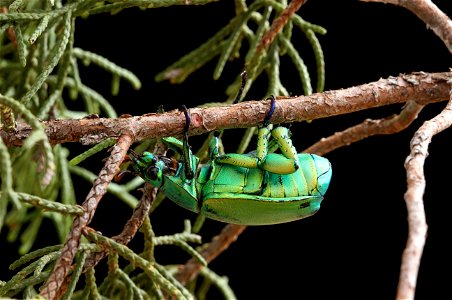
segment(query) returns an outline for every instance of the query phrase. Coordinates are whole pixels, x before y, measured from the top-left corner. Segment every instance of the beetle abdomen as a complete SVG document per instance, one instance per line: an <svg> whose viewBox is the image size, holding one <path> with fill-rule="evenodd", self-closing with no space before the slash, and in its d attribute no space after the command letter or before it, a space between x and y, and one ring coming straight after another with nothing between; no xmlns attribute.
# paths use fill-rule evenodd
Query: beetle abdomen
<svg viewBox="0 0 452 300"><path fill-rule="evenodd" d="M212 219L219 221L236 224L249 225L268 225L288 222L297 220L308 217L316 213L320 208L320 204L324 197L317 196L300 196L292 198L280 198L278 202L275 198L268 198L260 196L245 195L245 194L240 195L231 193L213 193L206 196L201 209L202 214Z"/></svg>
<svg viewBox="0 0 452 300"><path fill-rule="evenodd" d="M311 154L298 154L300 165L299 169L293 173L285 175L281 175L267 172L268 182L266 183L261 195L272 198L281 198L301 196L322 196L326 193L331 177L331 164L327 159L317 155Z"/></svg>
<svg viewBox="0 0 452 300"><path fill-rule="evenodd" d="M258 168L247 168L224 164L217 164L213 175L204 185L202 193L202 198L209 193L229 193L246 194L260 196L268 198L281 198L317 195L323 196L327 190L331 176L331 165L327 159L316 155L303 153L299 154L300 168L293 173L283 175L271 173Z"/></svg>
<svg viewBox="0 0 452 300"><path fill-rule="evenodd" d="M265 172L258 168L247 168L224 164L217 165L215 168L215 174L213 174L212 179L209 180L204 184L203 191L209 192L213 192L217 193L228 192L246 194L261 194L262 188L262 183L265 177Z"/></svg>
<svg viewBox="0 0 452 300"><path fill-rule="evenodd" d="M331 166L327 159L316 155L308 154L299 154L300 168L293 173L284 175L270 173L258 168L246 168L223 164L217 165L214 175L204 185L202 191L202 212L210 218L229 223L252 225L260 225L282 223L296 220L307 217L317 212L324 195L327 189L332 175Z"/></svg>

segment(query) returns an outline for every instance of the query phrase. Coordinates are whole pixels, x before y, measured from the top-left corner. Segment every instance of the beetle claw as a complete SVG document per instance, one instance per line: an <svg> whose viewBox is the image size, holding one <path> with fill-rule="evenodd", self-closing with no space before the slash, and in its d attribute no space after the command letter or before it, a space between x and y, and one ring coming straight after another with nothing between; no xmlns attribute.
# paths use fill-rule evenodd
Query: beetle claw
<svg viewBox="0 0 452 300"><path fill-rule="evenodd" d="M187 133L189 130L189 128L191 121L189 112L186 106L184 105L183 104L181 110L182 110L185 116L185 122L184 129L184 133Z"/></svg>
<svg viewBox="0 0 452 300"><path fill-rule="evenodd" d="M265 100L267 100L271 99L271 104L270 109L265 119L264 120L263 126L265 127L269 125L270 121L271 118L275 110L275 105L276 107L275 101L276 103L276 97L273 95L270 96L270 97Z"/></svg>

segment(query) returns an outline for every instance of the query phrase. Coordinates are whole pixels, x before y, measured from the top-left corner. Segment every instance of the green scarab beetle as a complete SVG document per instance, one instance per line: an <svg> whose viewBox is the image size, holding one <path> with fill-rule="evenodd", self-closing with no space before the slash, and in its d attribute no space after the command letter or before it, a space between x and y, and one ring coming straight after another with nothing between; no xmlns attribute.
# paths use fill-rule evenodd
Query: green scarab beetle
<svg viewBox="0 0 452 300"><path fill-rule="evenodd" d="M272 105L264 123L258 130L257 150L246 154L218 154L218 133L211 139L209 148L210 156L209 163L199 166L199 158L192 153L188 144L188 128L190 121L188 111L185 110L186 122L185 137L183 142L171 137L162 140L171 149L181 154L182 162L167 157L155 155L149 152L145 152L139 155L131 150L130 155L133 162L133 172L164 192L166 196L178 205L212 219L228 223L248 225L264 225L288 222L308 217L317 212L329 185L332 173L331 164L327 159L317 155L302 153L298 154L292 144L289 131L286 127L268 125L275 106L275 97L271 100ZM273 153L277 149L281 150L281 154Z"/></svg>

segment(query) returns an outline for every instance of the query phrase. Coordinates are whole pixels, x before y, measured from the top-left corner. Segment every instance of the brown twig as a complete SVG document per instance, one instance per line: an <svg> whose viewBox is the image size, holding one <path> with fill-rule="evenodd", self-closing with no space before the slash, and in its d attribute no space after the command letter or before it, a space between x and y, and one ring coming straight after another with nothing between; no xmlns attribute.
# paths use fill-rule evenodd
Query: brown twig
<svg viewBox="0 0 452 300"><path fill-rule="evenodd" d="M427 233L427 227L423 201L423 196L425 188L424 164L428 154L428 147L433 136L446 129L452 125L452 92L451 99L444 110L440 114L423 124L414 135L410 143L411 151L405 162L405 166L407 173L407 190L404 196L407 207L408 217L408 237L407 244L403 253L397 292L397 299L414 299L418 271Z"/></svg>
<svg viewBox="0 0 452 300"><path fill-rule="evenodd" d="M246 226L242 225L228 224L223 229L217 236L215 236L205 249L200 253L205 259L208 263L210 262L229 247L230 244L234 242L241 233L245 230ZM191 258L188 262L179 269L175 276L178 280L184 285L194 278L199 272L201 268L201 265L197 259Z"/></svg>
<svg viewBox="0 0 452 300"><path fill-rule="evenodd" d="M403 253L397 292L397 299L414 299L418 272L423 251L426 239L427 227L423 201L423 196L426 184L423 167L428 153L428 147L433 136L451 126L452 124L452 94L451 92L450 100L445 109L438 115L431 120L424 123L415 134L411 142L411 151L405 162L405 167L407 171L407 190L404 197L407 206L408 218L408 237L407 244ZM401 6L411 11L439 36L452 54L452 21L433 3L429 0L413 0L409 1L397 0L361 0L369 2L378 2L389 3ZM452 83L449 79L449 84Z"/></svg>
<svg viewBox="0 0 452 300"><path fill-rule="evenodd" d="M85 212L74 220L71 230L65 243L61 251L61 254L56 263L53 271L42 288L41 295L47 299L58 299L64 293L67 286L66 278L72 266L72 262L79 247L82 231L91 221L98 205L103 196L106 192L108 185L119 170L120 163L122 162L126 153L133 141L130 135L125 134L120 136L104 166L100 172L93 185L82 206Z"/></svg>
<svg viewBox="0 0 452 300"><path fill-rule="evenodd" d="M134 236L143 223L145 218L149 214L150 208L158 192L158 188L154 187L148 183L145 183L142 196L139 202L132 215L125 225L121 233L111 238L115 241L123 245L127 245ZM108 251L98 251L100 252L91 253L87 258L85 262L84 268L84 272L86 272L88 268L96 266L108 253ZM155 144L154 153L161 155L165 155L167 148L161 141Z"/></svg>
<svg viewBox="0 0 452 300"><path fill-rule="evenodd" d="M15 49L16 47L17 49L17 43L16 34L14 30L13 26L9 26L6 31L6 35L13 45ZM8 14L8 7L0 7L0 13L3 14Z"/></svg>
<svg viewBox="0 0 452 300"><path fill-rule="evenodd" d="M392 77L374 82L349 88L290 98L279 98L271 121L276 124L318 119L398 103L404 103L414 98L418 104L423 104L447 100L449 96L449 86L447 82L452 76L451 72L435 73L424 73L420 72ZM181 111L172 111L164 114L151 114L135 117L112 119L102 118L94 119L56 120L44 122L45 130L52 144L56 144L68 142L80 142L84 144L90 144L97 143L108 137L117 137L126 131L138 141L147 138L155 138L169 136L179 136L183 131L185 119ZM228 106L190 109L191 116L190 135L197 135L220 129L253 127L262 123L268 111L269 101L248 101ZM7 146L20 146L31 131L31 127L25 124L20 123L15 133L10 133L0 130L0 136Z"/></svg>
<svg viewBox="0 0 452 300"><path fill-rule="evenodd" d="M307 0L292 0L288 6L284 9L278 17L274 19L268 31L264 35L257 46L256 50L250 59L245 62L244 70L246 70L248 74L249 79L245 86L245 90L248 90L250 86L256 75L256 73L262 61L266 54L266 51L287 23L292 17L295 13ZM241 100L240 98L237 99Z"/></svg>
<svg viewBox="0 0 452 300"><path fill-rule="evenodd" d="M406 128L417 118L418 114L424 106L419 104L414 101L409 101L400 114L388 118L376 120L367 119L363 123L349 128L341 132L337 132L333 135L322 139L302 152L313 153L320 155L330 152L340 147L345 146L374 135L392 134L403 130Z"/></svg>
<svg viewBox="0 0 452 300"><path fill-rule="evenodd" d="M124 227L123 231L119 234L113 237L113 240L123 245L127 245L134 236L143 223L146 216L147 216L151 206L158 192L158 188L154 187L148 183L145 183L143 190L143 195L141 199L139 204L135 210L131 218L129 219Z"/></svg>
<svg viewBox="0 0 452 300"><path fill-rule="evenodd" d="M428 26L426 27L432 29L435 33L444 43L450 52L452 53L452 22L447 15L442 12L432 1L428 0L412 0L408 1L404 0L360 0L366 2L376 2L387 3L397 5L406 8L412 12Z"/></svg>
<svg viewBox="0 0 452 300"><path fill-rule="evenodd" d="M270 29L266 32L256 50L257 57L264 49L267 50L270 44L271 44L278 34L291 18L295 12L299 10L299 8L307 1L303 0L292 0L288 6L284 10L272 23Z"/></svg>
<svg viewBox="0 0 452 300"><path fill-rule="evenodd" d="M144 191L143 195L134 211L132 215L125 225L121 233L111 238L115 241L123 245L127 245L134 236L143 223L144 219L148 214L152 203L157 193L158 189L151 186L150 184L146 183L144 186ZM105 250L103 251L95 252L90 254L85 261L84 269L83 272L86 272L88 268L95 267L109 252Z"/></svg>

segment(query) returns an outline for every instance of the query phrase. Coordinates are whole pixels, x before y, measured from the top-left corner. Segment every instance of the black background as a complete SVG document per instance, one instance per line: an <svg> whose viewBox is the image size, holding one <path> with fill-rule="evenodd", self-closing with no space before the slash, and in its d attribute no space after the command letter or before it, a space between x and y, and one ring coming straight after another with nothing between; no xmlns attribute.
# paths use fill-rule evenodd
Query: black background
<svg viewBox="0 0 452 300"><path fill-rule="evenodd" d="M314 216L301 221L271 226L249 227L230 248L209 265L218 274L226 276L239 299L322 299L332 297L394 299L398 280L400 261L407 234L406 210L403 195L406 190L405 159L409 153L409 142L417 128L444 108L445 102L426 107L406 131L390 136L377 136L334 151L325 155L333 164L333 179L320 211ZM85 84L97 90L111 102L119 114L125 113L136 115L152 112L161 104L168 110L183 104L190 106L226 99L224 91L243 67L242 59L228 64L220 80L214 82L212 75L216 60L191 75L184 84L155 83L154 76L183 55L202 43L225 25L234 13L233 1L223 1L203 6L162 8L143 11L135 8L125 10L116 15L98 15L76 21L75 46L100 54L137 74L143 85L142 90L134 91L127 82L122 81L119 96L110 96L110 75L96 67L81 68L82 78ZM449 52L437 36L409 11L395 6L355 1L320 1L311 0L300 9L299 14L308 21L325 27L329 32L319 38L325 54L326 68L326 90L345 88L412 71L445 72L452 66ZM434 137L425 166L426 179L425 206L429 231L419 275L416 299L422 299L434 293L445 296L450 294L451 249L448 242L451 222L450 170L452 166L450 132L446 131ZM359 123L368 118L381 118L400 112L401 104L306 123L292 124L294 143L298 149L303 149L320 139ZM92 226L106 235L118 234L132 210L110 195L102 201ZM153 225L157 235L174 233L182 230L184 217L194 220L195 216L167 200L153 215ZM301 86L292 66L284 60L281 72L283 83L293 95L302 94ZM183 263L188 257L179 248L163 246L156 253L159 263ZM315 74L312 51L300 32L296 32L295 45L303 57L313 78ZM207 220L202 234L205 242L220 231L224 224ZM78 202L82 202L90 187L89 183L77 181ZM247 99L258 99L266 91L263 86L251 89ZM13 257L8 261L2 260L2 270L17 257L11 245L4 249ZM229 151L235 151L234 138L243 131L226 131L231 141ZM451 9L448 0L434 1L449 16ZM36 246L42 246L57 242L43 235ZM86 149L73 145L71 158ZM193 137L192 144L194 149L201 137ZM219 295L211 293L213 299Z"/></svg>

